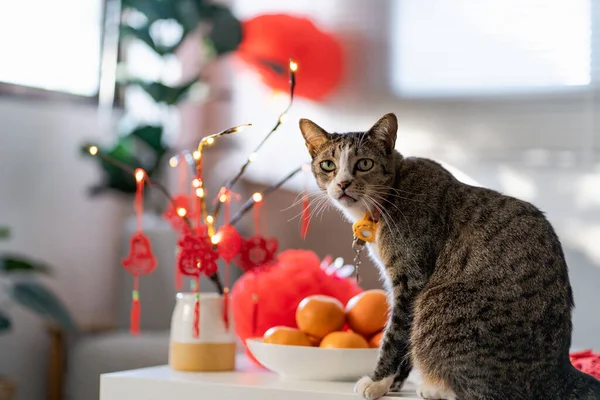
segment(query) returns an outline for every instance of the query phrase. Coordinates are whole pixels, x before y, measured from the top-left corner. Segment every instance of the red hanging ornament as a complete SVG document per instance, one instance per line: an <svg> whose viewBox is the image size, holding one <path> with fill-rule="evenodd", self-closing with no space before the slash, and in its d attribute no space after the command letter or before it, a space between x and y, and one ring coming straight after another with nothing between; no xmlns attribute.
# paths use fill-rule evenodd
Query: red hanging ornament
<svg viewBox="0 0 600 400"><path fill-rule="evenodd" d="M218 267L216 262L219 256L216 250L215 250L208 235L206 226L199 226L195 236L191 234L186 234L180 239L178 243L180 250L177 260L177 266L180 270L182 274L196 278L196 301L194 309L193 332L193 337L199 337L200 310L199 303L200 277L202 274L209 276L217 272Z"/></svg>
<svg viewBox="0 0 600 400"><path fill-rule="evenodd" d="M174 197L173 200L162 214L164 219L168 221L174 231L181 234L189 233L190 229L189 225L184 218L188 218L188 220L193 220L194 216L193 215L192 204L188 195L182 194Z"/></svg>
<svg viewBox="0 0 600 400"><path fill-rule="evenodd" d="M157 261L153 253L150 240L142 231L143 200L144 182L146 175L144 171L138 168L135 172L135 178L137 183L134 201L134 206L137 216L137 231L131 236L130 243L130 250L128 256L122 260L122 265L134 278L134 287L132 293L132 303L130 317L130 330L132 334L139 335L140 329L140 324L141 308L139 294L139 276L149 274L157 267Z"/></svg>
<svg viewBox="0 0 600 400"><path fill-rule="evenodd" d="M177 262L178 267L182 273L187 276L198 277L202 274L209 276L217 272L218 267L216 262L219 256L216 250L214 250L210 239L206 232L206 228L198 231L197 235L186 234L180 239L178 243L180 250Z"/></svg>
<svg viewBox="0 0 600 400"><path fill-rule="evenodd" d="M242 238L242 244L240 253L236 259L236 263L245 271L248 271L258 267L264 266L273 262L278 248L278 241L274 238L266 238L256 235L248 239Z"/></svg>
<svg viewBox="0 0 600 400"><path fill-rule="evenodd" d="M218 253L226 262L230 262L240 253L242 245L242 238L235 228L231 225L223 225L217 232L216 236L218 239Z"/></svg>

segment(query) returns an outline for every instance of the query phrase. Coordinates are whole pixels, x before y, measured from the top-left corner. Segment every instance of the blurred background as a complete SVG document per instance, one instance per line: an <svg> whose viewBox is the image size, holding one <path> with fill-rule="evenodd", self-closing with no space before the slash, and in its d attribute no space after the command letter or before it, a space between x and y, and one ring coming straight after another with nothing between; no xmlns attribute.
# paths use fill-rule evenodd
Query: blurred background
<svg viewBox="0 0 600 400"><path fill-rule="evenodd" d="M297 125L298 118L310 118L329 131L367 130L381 115L393 111L399 118L397 149L407 156L430 157L446 164L459 178L532 202L545 211L563 241L576 299L573 348L600 348L600 293L600 133L598 127L600 68L600 0L310 0L291 2L272 0L61 0L0 3L0 399L97 399L99 373L166 363L170 317L174 305L173 266L176 235L161 215L167 204L161 192L151 191L145 198L144 226L160 264L156 272L142 279L142 336L133 339L128 333L131 278L119 265L136 224L132 205L135 183L132 175L89 155L90 146L132 168L142 167L174 193L180 191L178 169L168 166L172 157L194 150L202 137L236 125L252 123L253 127L222 139L205 153L205 183L212 194L236 173L288 104L288 59L298 62L296 97L284 123L270 138L235 189L244 198L274 183L309 158ZM307 240L300 238L300 206L292 206L304 189L315 190L312 180L300 173L267 198L263 207L263 233L279 239L280 249L302 248L352 261L351 231L336 211L312 219ZM379 287L377 271L366 257L361 273L364 288ZM240 233L251 234L252 216L240 220ZM1 396L15 386L14 397Z"/></svg>

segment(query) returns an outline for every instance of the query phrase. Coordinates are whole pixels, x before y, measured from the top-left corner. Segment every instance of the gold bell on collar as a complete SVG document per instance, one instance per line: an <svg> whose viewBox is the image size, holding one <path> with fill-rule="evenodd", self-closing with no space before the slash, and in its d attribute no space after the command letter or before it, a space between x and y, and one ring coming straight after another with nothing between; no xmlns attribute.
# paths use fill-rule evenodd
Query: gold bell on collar
<svg viewBox="0 0 600 400"><path fill-rule="evenodd" d="M353 232L355 237L364 241L371 243L375 241L377 228L378 228L378 222L373 221L371 215L368 211L363 217L363 218L357 221L353 225Z"/></svg>

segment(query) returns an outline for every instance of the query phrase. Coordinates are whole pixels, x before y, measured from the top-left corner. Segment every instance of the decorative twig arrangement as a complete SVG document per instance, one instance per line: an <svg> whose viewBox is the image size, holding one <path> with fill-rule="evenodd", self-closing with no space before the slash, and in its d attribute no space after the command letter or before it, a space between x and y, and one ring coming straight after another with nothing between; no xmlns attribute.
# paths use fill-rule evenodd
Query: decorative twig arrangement
<svg viewBox="0 0 600 400"><path fill-rule="evenodd" d="M202 235L198 230L205 222L208 236L213 244L213 248L218 245L221 236L215 233L214 225L223 204L229 201L231 190L237 181L241 178L249 164L256 160L257 153L272 135L285 121L287 114L293 103L294 97L294 91L296 83L295 74L298 67L294 61L290 61L289 66L290 101L287 107L279 116L278 121L249 156L241 167L237 174L222 187L219 193L219 200L212 214L208 213L206 203L207 194L202 179L203 152L206 147L212 145L220 137L238 132L251 125L249 124L237 126L205 137L200 141L197 150L193 151L192 155L195 165L196 178L191 181L194 189L197 203L197 212L196 231L194 231L194 221L190 220L186 209L179 206L176 200L163 185L155 180L151 180L145 174L145 182L163 193L176 213L178 217L182 219L192 235ZM302 170L299 166L277 183L267 188L261 193L255 193L246 201L238 212L228 221L228 225L235 225L247 213L272 192L276 190ZM96 145L92 145L87 148L90 155L98 157L104 161L131 174L136 174L137 170L105 154ZM217 272L209 273L209 278L215 285L218 292L227 295L228 289L224 287ZM169 163L171 167L176 167L180 160L174 156Z"/></svg>

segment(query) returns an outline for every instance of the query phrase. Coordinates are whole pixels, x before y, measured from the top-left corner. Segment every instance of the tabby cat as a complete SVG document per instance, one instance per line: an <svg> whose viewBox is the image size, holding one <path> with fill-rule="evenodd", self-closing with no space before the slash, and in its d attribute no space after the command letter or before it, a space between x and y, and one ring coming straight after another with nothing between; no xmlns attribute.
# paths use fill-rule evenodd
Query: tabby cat
<svg viewBox="0 0 600 400"><path fill-rule="evenodd" d="M386 114L367 132L329 133L310 120L300 119L300 128L312 159L312 170L319 186L352 223L366 214L378 223L375 242L368 247L387 289L392 310L375 371L357 382L354 390L367 399L376 399L402 386L414 365L425 379L416 392L425 399L496 400L549 399L600 399L600 382L574 368L569 359L572 328L571 315L574 303L567 268L560 241L542 212L529 203L483 188L474 187L460 182L436 162L421 158L404 158L395 148L397 121L395 114Z"/></svg>

